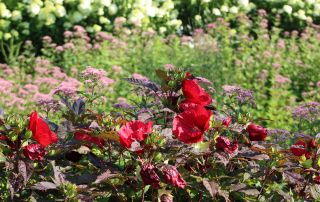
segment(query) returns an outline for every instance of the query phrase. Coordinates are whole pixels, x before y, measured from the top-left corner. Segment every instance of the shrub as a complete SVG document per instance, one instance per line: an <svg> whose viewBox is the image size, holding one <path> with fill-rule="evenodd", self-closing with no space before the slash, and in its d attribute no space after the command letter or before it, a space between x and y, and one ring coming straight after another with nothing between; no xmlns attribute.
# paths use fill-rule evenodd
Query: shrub
<svg viewBox="0 0 320 202"><path fill-rule="evenodd" d="M14 114L2 114L0 121L1 177L2 181L0 196L2 200L15 200L32 198L38 200L62 200L66 198L70 201L87 200L156 200L165 201L208 200L212 199L229 201L262 200L317 200L319 196L318 137L303 134L295 134L282 130L270 130L258 125L259 120L255 120L247 110L253 104L251 94L238 87L226 87L226 101L214 106L212 102L212 94L206 90L211 84L202 78L172 67L168 72L159 70L161 85L145 79L129 78L125 80L135 85L134 91L139 101L132 103L123 102L116 104L112 110L99 113L97 109L101 102L94 102L100 97L91 92L90 87L78 92L81 98L60 95L65 106L50 114L56 121L49 120L49 116L40 116L35 110L28 118ZM313 128L312 124L319 120L320 103L312 103L296 110L305 115L305 107L312 111L306 118L310 121L309 129ZM103 71L90 68L82 73L83 77L89 77L98 79L105 75ZM287 142L278 140L283 137ZM200 84L206 85L205 89Z"/></svg>

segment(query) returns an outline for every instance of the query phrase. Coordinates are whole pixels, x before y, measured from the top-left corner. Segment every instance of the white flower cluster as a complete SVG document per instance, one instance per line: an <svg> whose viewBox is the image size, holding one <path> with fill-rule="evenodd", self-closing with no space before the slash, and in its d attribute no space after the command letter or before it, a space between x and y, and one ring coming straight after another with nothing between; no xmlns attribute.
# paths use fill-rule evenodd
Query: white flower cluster
<svg viewBox="0 0 320 202"><path fill-rule="evenodd" d="M10 6L0 0L0 40L5 39L18 38L21 34L28 37L32 31L40 30L44 27L53 26L57 24L62 25L67 29L77 24L84 25L89 32L98 32L102 30L109 30L119 22L144 28L148 28L157 29L160 33L164 33L170 30L181 30L182 21L177 18L179 12L186 10L178 6L182 5L185 6L185 1L197 3L190 3L189 7L196 7L196 10L202 10L204 14L194 13L190 13L196 23L208 22L218 17L224 17L230 19L229 16L236 16L241 12L248 12L257 7L252 0L227 0L218 2L213 0L203 0L199 1L189 0L128 0L124 1L114 0L32 0L10 1ZM320 0L265 0L264 5L277 7L267 8L274 14L280 14L287 17L304 21L310 21L320 16Z"/></svg>
<svg viewBox="0 0 320 202"><path fill-rule="evenodd" d="M320 0L286 0L284 4L282 9L280 9L279 8L278 13L285 14L291 16L292 16L301 20L312 21L314 17L319 17L320 15Z"/></svg>
<svg viewBox="0 0 320 202"><path fill-rule="evenodd" d="M126 23L135 25L135 26L159 28L160 31L165 32L170 26L170 29L178 29L182 23L181 21L176 19L178 13L173 11L175 8L173 0L128 0L125 2L109 0L22 0L21 2L17 1L15 6L11 6L16 10L9 9L8 6L0 1L0 40L4 38L4 34L6 40L12 37L12 32L18 27L21 34L28 35L30 32L30 23L37 24L37 28L33 27L32 29L40 29L45 26L53 26L59 21L60 25L62 21L64 28L69 28L77 24L85 24L87 30L93 32L99 32L105 27L112 27L111 21L118 18L124 19ZM27 19L22 19L22 13L28 15ZM90 24L86 22L90 20ZM158 24L154 26L157 22Z"/></svg>

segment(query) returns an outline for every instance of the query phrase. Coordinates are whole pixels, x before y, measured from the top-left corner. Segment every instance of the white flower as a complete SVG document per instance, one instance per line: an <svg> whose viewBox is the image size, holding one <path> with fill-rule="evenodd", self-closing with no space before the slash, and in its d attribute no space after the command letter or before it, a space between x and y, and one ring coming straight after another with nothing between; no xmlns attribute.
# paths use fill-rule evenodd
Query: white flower
<svg viewBox="0 0 320 202"><path fill-rule="evenodd" d="M166 10L170 10L174 8L174 2L173 4L172 0L166 0L163 5L162 7Z"/></svg>
<svg viewBox="0 0 320 202"><path fill-rule="evenodd" d="M41 9L39 5L34 3L31 3L29 9L32 14L35 15L39 14L40 10Z"/></svg>
<svg viewBox="0 0 320 202"><path fill-rule="evenodd" d="M80 4L78 5L78 9L83 12L86 13L86 12L90 12L92 8L91 7L91 0L82 0Z"/></svg>
<svg viewBox="0 0 320 202"><path fill-rule="evenodd" d="M110 20L107 18L103 16L99 17L99 22L102 24L110 24Z"/></svg>
<svg viewBox="0 0 320 202"><path fill-rule="evenodd" d="M109 7L111 4L111 0L101 0L101 4L107 7Z"/></svg>
<svg viewBox="0 0 320 202"><path fill-rule="evenodd" d="M202 17L200 15L196 15L195 18L196 21L201 21Z"/></svg>
<svg viewBox="0 0 320 202"><path fill-rule="evenodd" d="M54 0L52 1L56 4L63 4L63 0Z"/></svg>
<svg viewBox="0 0 320 202"><path fill-rule="evenodd" d="M108 10L110 15L112 15L116 14L118 9L116 5L114 4L113 4L109 6Z"/></svg>
<svg viewBox="0 0 320 202"><path fill-rule="evenodd" d="M13 21L17 21L23 18L22 17L22 16L20 11L16 10L15 9L12 13L12 16L11 17Z"/></svg>
<svg viewBox="0 0 320 202"><path fill-rule="evenodd" d="M287 13L287 14L291 14L293 9L292 8L292 7L288 5L284 5L283 7L283 11Z"/></svg>
<svg viewBox="0 0 320 202"><path fill-rule="evenodd" d="M299 11L298 9L298 12L296 14L297 17L302 20L306 20L307 18L306 13L305 15L305 11L300 9Z"/></svg>
<svg viewBox="0 0 320 202"><path fill-rule="evenodd" d="M248 7L249 5L249 0L238 0L238 4L244 7Z"/></svg>
<svg viewBox="0 0 320 202"><path fill-rule="evenodd" d="M307 3L311 5L315 4L316 2L316 0L306 0Z"/></svg>
<svg viewBox="0 0 320 202"><path fill-rule="evenodd" d="M147 15L151 17L155 17L156 13L156 8L154 7L149 7L147 10Z"/></svg>
<svg viewBox="0 0 320 202"><path fill-rule="evenodd" d="M172 26L177 28L180 27L181 23L182 25L182 21L180 20L174 19L172 20L167 22L168 27L169 26Z"/></svg>
<svg viewBox="0 0 320 202"><path fill-rule="evenodd" d="M98 14L99 16L103 16L104 14L104 10L101 6L98 10Z"/></svg>
<svg viewBox="0 0 320 202"><path fill-rule="evenodd" d="M167 11L161 8L159 9L157 9L157 17L161 17L160 18L164 17L167 13Z"/></svg>
<svg viewBox="0 0 320 202"><path fill-rule="evenodd" d="M61 5L56 5L55 10L55 11L57 17L62 17L66 15L66 11L64 7Z"/></svg>
<svg viewBox="0 0 320 202"><path fill-rule="evenodd" d="M100 25L95 24L94 23L93 28L96 33L101 31L102 29Z"/></svg>
<svg viewBox="0 0 320 202"><path fill-rule="evenodd" d="M54 24L56 20L55 14L54 16L52 13L48 13L44 16L46 16L45 20L46 19L45 25L49 26L50 25Z"/></svg>
<svg viewBox="0 0 320 202"><path fill-rule="evenodd" d="M162 26L162 27L159 28L159 32L162 34L166 32L167 30L167 28Z"/></svg>
<svg viewBox="0 0 320 202"><path fill-rule="evenodd" d="M213 8L212 11L213 14L217 16L220 16L221 14L220 10L217 8Z"/></svg>
<svg viewBox="0 0 320 202"><path fill-rule="evenodd" d="M224 6L221 6L220 10L223 12L229 12L229 7L226 5L222 5Z"/></svg>
<svg viewBox="0 0 320 202"><path fill-rule="evenodd" d="M238 7L234 6L233 5L230 9L230 13L237 14L239 10Z"/></svg>

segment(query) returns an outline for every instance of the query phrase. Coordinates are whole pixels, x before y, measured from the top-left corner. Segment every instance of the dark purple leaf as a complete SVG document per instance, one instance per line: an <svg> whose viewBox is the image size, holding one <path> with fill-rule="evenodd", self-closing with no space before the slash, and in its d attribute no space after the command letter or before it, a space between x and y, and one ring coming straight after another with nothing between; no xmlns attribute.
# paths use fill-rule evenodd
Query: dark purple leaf
<svg viewBox="0 0 320 202"><path fill-rule="evenodd" d="M237 191L243 189L247 187L247 185L242 183L237 183L239 184L232 184L230 187L230 191Z"/></svg>
<svg viewBox="0 0 320 202"><path fill-rule="evenodd" d="M125 81L126 79L126 81L135 85L137 85L145 87L155 92L161 91L160 90L160 89L158 85L153 82L146 80L131 78L124 78Z"/></svg>
<svg viewBox="0 0 320 202"><path fill-rule="evenodd" d="M57 132L59 127L58 125L54 123L47 119L43 119L48 125L51 130L55 132Z"/></svg>
<svg viewBox="0 0 320 202"><path fill-rule="evenodd" d="M60 171L59 167L55 166L55 162L53 161L51 161L51 163L54 173L54 181L57 186L59 186L65 182L65 178L61 171Z"/></svg>
<svg viewBox="0 0 320 202"><path fill-rule="evenodd" d="M104 172L97 177L94 183L97 184L98 184L106 180L108 180L108 179L118 175L118 174L113 173L109 170L108 170Z"/></svg>
<svg viewBox="0 0 320 202"><path fill-rule="evenodd" d="M288 180L289 184L291 184L295 185L304 183L305 181L304 177L299 174L292 172L288 171L284 171L283 174L284 177Z"/></svg>
<svg viewBox="0 0 320 202"><path fill-rule="evenodd" d="M24 185L26 186L28 178L27 180L27 167L24 161L20 160L18 162L18 166L19 174L23 177Z"/></svg>
<svg viewBox="0 0 320 202"><path fill-rule="evenodd" d="M80 115L85 112L85 102L80 98L78 99L73 103L72 107L72 111L73 111L75 115Z"/></svg>
<svg viewBox="0 0 320 202"><path fill-rule="evenodd" d="M243 190L238 190L238 192L241 192L247 195L252 196L257 196L261 193L256 189L245 189Z"/></svg>
<svg viewBox="0 0 320 202"><path fill-rule="evenodd" d="M224 152L215 152L214 155L217 159L217 162L221 163L225 166L227 166L229 162L229 159L228 154L227 154Z"/></svg>

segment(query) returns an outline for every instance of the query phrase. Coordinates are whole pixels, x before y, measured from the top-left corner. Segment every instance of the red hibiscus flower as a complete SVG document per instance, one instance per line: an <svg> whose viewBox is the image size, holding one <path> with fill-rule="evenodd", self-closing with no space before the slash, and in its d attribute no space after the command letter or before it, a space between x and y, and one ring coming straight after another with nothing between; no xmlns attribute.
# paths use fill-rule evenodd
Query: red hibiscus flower
<svg viewBox="0 0 320 202"><path fill-rule="evenodd" d="M37 161L43 160L43 158L46 154L47 153L42 145L38 144L30 144L24 147L23 148L23 152L26 157L32 160L39 160Z"/></svg>
<svg viewBox="0 0 320 202"><path fill-rule="evenodd" d="M188 109L190 105L194 104L204 106L211 104L212 100L211 96L198 84L197 80L193 80L185 79L182 84L182 90L185 97L185 100L184 100L180 103L179 108L183 110Z"/></svg>
<svg viewBox="0 0 320 202"><path fill-rule="evenodd" d="M249 139L252 141L261 141L265 140L265 139L267 136L267 130L264 128L255 124L252 123L248 125L247 129L246 129L249 134Z"/></svg>
<svg viewBox="0 0 320 202"><path fill-rule="evenodd" d="M36 111L35 111L30 115L29 126L28 128L31 132L32 130L33 137L38 143L44 147L48 146L49 145L58 141L57 135L53 132L52 132L47 124L44 120L39 117Z"/></svg>
<svg viewBox="0 0 320 202"><path fill-rule="evenodd" d="M160 187L160 179L155 170L155 167L151 164L148 163L143 165L141 170L140 173L142 179L145 184L150 185L154 188L156 189Z"/></svg>
<svg viewBox="0 0 320 202"><path fill-rule="evenodd" d="M298 140L297 142L290 147L291 152L296 156L301 156L305 155L305 157L309 159L311 156L312 155L308 152L307 148L307 144L302 140Z"/></svg>
<svg viewBox="0 0 320 202"><path fill-rule="evenodd" d="M313 148L317 148L317 143L315 139L311 139L308 145L308 147Z"/></svg>
<svg viewBox="0 0 320 202"><path fill-rule="evenodd" d="M188 144L195 143L199 142L203 140L203 133L209 129L210 122L210 118L212 114L210 110L207 110L201 106L196 106L195 108L189 109L184 111L175 117L173 121L173 134L181 141Z"/></svg>
<svg viewBox="0 0 320 202"><path fill-rule="evenodd" d="M86 133L82 132L75 132L74 134L74 138L77 140L87 142L96 144L98 147L103 148L103 147L105 143L106 142L102 139L97 137L94 137Z"/></svg>
<svg viewBox="0 0 320 202"><path fill-rule="evenodd" d="M141 142L146 138L147 134L151 133L152 131L152 122L149 122L145 123L141 121L135 120L137 121L133 121L129 122L122 126L118 132L118 133L120 137L120 143L125 147L129 149L130 149L132 144L134 141Z"/></svg>
<svg viewBox="0 0 320 202"><path fill-rule="evenodd" d="M313 179L316 184L320 184L320 176L315 176L317 177L313 177L315 178Z"/></svg>
<svg viewBox="0 0 320 202"><path fill-rule="evenodd" d="M183 179L181 175L176 168L176 167L169 165L167 165L162 168L162 169L164 176L164 177L167 182L168 183L174 186L184 189L186 185L186 183L184 179Z"/></svg>
<svg viewBox="0 0 320 202"><path fill-rule="evenodd" d="M226 127L229 127L230 123L231 125L232 119L231 117L228 117L226 118L222 121L222 125Z"/></svg>
<svg viewBox="0 0 320 202"><path fill-rule="evenodd" d="M217 149L220 149L227 153L232 154L237 150L238 150L238 142L234 141L235 142L231 142L228 138L223 136L219 136L216 140L216 145L215 145Z"/></svg>

